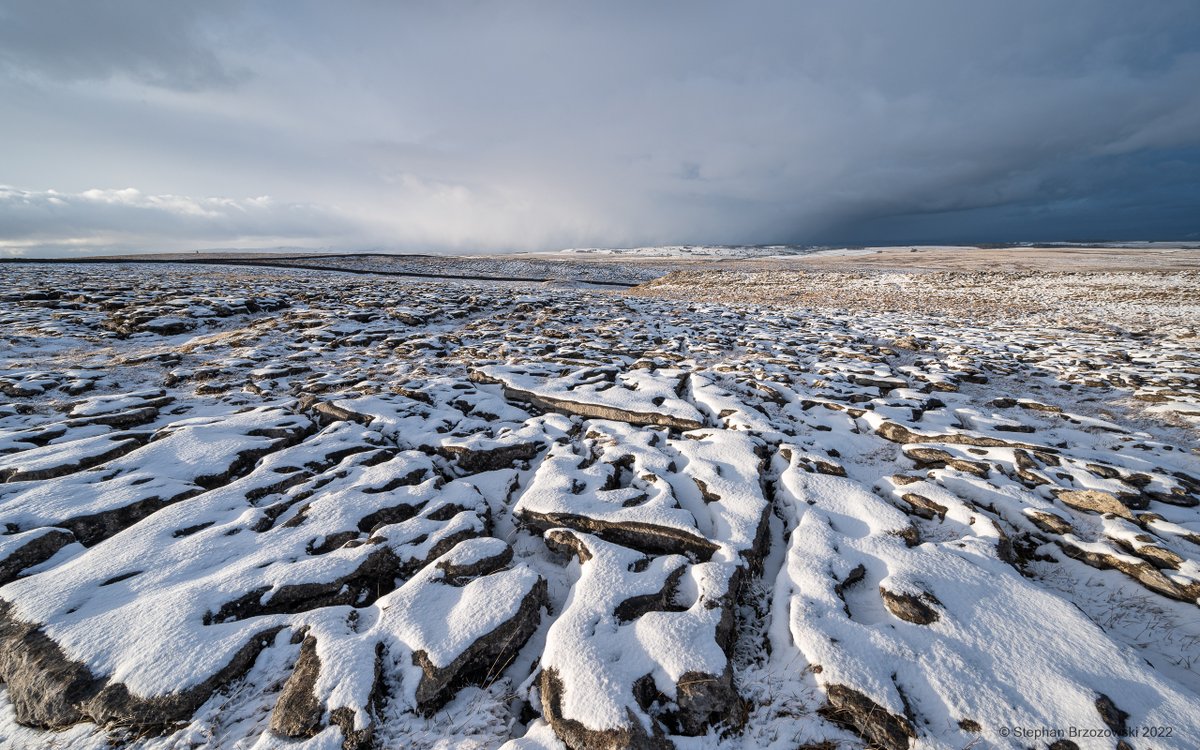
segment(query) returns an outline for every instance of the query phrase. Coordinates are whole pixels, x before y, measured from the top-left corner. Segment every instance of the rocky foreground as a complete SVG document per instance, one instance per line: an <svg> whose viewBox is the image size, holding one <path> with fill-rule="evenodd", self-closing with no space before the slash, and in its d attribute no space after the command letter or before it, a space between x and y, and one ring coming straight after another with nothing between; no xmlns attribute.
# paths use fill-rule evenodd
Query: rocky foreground
<svg viewBox="0 0 1200 750"><path fill-rule="evenodd" d="M1187 274L1138 277L1144 287L1089 277L1107 291L1069 304L1068 279L883 278L774 280L709 273L668 277L629 294L512 283L423 281L306 271L181 267L7 265L0 280L0 744L8 747L273 748L744 748L1195 747L1200 741L1200 454L1200 341ZM954 284L971 289L969 306L944 301ZM896 293L887 304L866 304L871 289Z"/></svg>

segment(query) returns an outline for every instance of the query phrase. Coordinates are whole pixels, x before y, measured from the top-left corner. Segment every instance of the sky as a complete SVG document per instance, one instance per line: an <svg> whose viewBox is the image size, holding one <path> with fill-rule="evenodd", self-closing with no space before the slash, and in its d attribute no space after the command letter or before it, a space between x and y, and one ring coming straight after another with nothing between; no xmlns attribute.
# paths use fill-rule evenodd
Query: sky
<svg viewBox="0 0 1200 750"><path fill-rule="evenodd" d="M0 0L0 255L61 255L240 247L459 253L669 244L880 244L1130 240L1200 240L1200 4L1192 0L1054 0L858 2L525 2L209 2Z"/></svg>

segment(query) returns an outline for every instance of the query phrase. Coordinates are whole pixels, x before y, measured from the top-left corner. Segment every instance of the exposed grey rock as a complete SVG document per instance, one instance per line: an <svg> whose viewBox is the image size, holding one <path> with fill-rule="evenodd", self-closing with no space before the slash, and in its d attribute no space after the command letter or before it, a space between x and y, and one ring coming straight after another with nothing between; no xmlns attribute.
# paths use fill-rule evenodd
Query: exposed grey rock
<svg viewBox="0 0 1200 750"><path fill-rule="evenodd" d="M1095 706L1104 724L1117 735L1123 737L1128 734L1128 728L1126 722L1129 717L1128 713L1119 709L1108 695L1100 694L1095 701Z"/></svg>
<svg viewBox="0 0 1200 750"><path fill-rule="evenodd" d="M542 442L523 442L486 449L477 449L456 445L448 445L440 447L440 452L456 461L463 470L472 473L494 470L511 466L514 462L531 460L546 446Z"/></svg>
<svg viewBox="0 0 1200 750"><path fill-rule="evenodd" d="M1112 554L1086 549L1065 541L1058 541L1059 545L1067 555L1098 569L1116 569L1138 581L1148 589L1173 599L1193 603L1200 599L1200 584L1181 585L1168 578L1154 566L1145 561L1131 562L1121 555Z"/></svg>
<svg viewBox="0 0 1200 750"><path fill-rule="evenodd" d="M983 447L995 447L1018 448L1033 451L1046 451L1045 447L1013 442L995 438L965 433L947 434L932 434L918 433L896 422L886 421L879 424L875 431L879 436L892 442L903 444L914 443L935 443L959 445L969 445Z"/></svg>
<svg viewBox="0 0 1200 750"><path fill-rule="evenodd" d="M473 371L470 378L475 382L501 384L503 392L508 399L530 404L539 409L590 418L615 420L641 426L665 426L684 431L698 429L705 426L700 422L657 412L637 412L605 405L579 402L561 398L545 396L511 386L477 372Z"/></svg>
<svg viewBox="0 0 1200 750"><path fill-rule="evenodd" d="M862 693L844 685L834 684L824 686L827 702L820 710L821 715L830 721L851 730L872 746L888 750L907 750L916 735L908 720L891 713Z"/></svg>
<svg viewBox="0 0 1200 750"><path fill-rule="evenodd" d="M910 507L912 512L916 515L923 518L931 520L936 517L943 520L947 512L947 508L922 495L915 493L903 493L902 498Z"/></svg>
<svg viewBox="0 0 1200 750"><path fill-rule="evenodd" d="M50 729L61 729L86 720L105 726L118 725L152 733L167 731L180 721L184 721L219 688L247 671L261 650L269 645L280 628L268 628L252 636L227 664L204 682L182 691L152 698L141 698L130 693L123 684L94 675L84 664L69 659L58 645L35 624L21 621L14 616L10 604L0 599L0 678L5 683L16 719L24 725Z"/></svg>
<svg viewBox="0 0 1200 750"><path fill-rule="evenodd" d="M526 511L520 515L521 522L542 532L558 527L566 527L593 534L607 541L647 552L685 554L701 561L708 560L717 549L717 545L701 536L678 529L642 523L628 522L612 522L587 516L561 513L548 514Z"/></svg>
<svg viewBox="0 0 1200 750"><path fill-rule="evenodd" d="M551 668L541 670L540 689L543 715L550 724L558 738L571 750L675 750L675 745L662 732L658 725L654 725L653 732L647 732L638 719L631 712L625 725L621 729L598 730L590 729L578 721L564 717L561 708L563 685L556 671Z"/></svg>
<svg viewBox="0 0 1200 750"><path fill-rule="evenodd" d="M51 528L40 532L24 545L15 549L0 561L0 586L14 580L26 569L50 559L61 548L77 540L73 534L66 530Z"/></svg>
<svg viewBox="0 0 1200 750"><path fill-rule="evenodd" d="M540 578L537 583L522 601L515 615L493 631L478 639L449 665L439 668L430 661L424 652L418 651L413 654L413 663L422 669L423 675L416 692L418 709L427 714L435 713L451 698L456 690L466 684L488 684L497 679L537 628L542 610L548 606L547 582Z"/></svg>
<svg viewBox="0 0 1200 750"><path fill-rule="evenodd" d="M1132 520L1133 516L1131 510L1114 495L1110 493L1098 490L1057 490L1054 494L1063 503L1074 508L1102 514L1109 513Z"/></svg>
<svg viewBox="0 0 1200 750"><path fill-rule="evenodd" d="M1073 532L1073 528L1069 522L1057 515L1049 512L1034 509L1026 510L1026 514L1032 522L1042 530L1048 532L1060 535Z"/></svg>
<svg viewBox="0 0 1200 750"><path fill-rule="evenodd" d="M919 595L908 593L895 592L880 586L879 591L885 605L892 614L901 619L912 623L926 625L936 621L941 617L939 609L941 602L929 592L923 592Z"/></svg>

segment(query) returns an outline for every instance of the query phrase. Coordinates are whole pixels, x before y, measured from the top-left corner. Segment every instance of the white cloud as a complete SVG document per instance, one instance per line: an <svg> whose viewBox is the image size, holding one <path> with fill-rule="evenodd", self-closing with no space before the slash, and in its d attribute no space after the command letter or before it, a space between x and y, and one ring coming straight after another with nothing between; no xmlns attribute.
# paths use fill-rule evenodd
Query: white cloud
<svg viewBox="0 0 1200 750"><path fill-rule="evenodd" d="M0 185L0 248L8 254L57 253L88 251L121 251L190 249L213 243L255 246L319 244L352 233L352 223L326 209L304 204L281 204L264 195L245 199L146 194L135 188L111 189L89 189L74 194L54 190L34 191Z"/></svg>

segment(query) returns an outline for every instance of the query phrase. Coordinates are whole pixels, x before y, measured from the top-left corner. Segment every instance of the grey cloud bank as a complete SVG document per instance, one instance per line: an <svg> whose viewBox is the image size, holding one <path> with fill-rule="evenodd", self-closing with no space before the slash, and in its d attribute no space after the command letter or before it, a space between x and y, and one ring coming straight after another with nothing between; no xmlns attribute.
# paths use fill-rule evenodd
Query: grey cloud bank
<svg viewBox="0 0 1200 750"><path fill-rule="evenodd" d="M329 239L339 230L351 230L339 217L328 214L319 207L302 205L280 205L267 196L240 200L225 198L196 198L172 195L146 195L135 189L107 190L93 189L74 194L53 191L31 192L0 185L0 217L4 217L0 235L0 250L16 256L27 251L86 249L119 252L129 247L167 251L194 248L197 242L232 244L241 247L259 247L288 242Z"/></svg>
<svg viewBox="0 0 1200 750"><path fill-rule="evenodd" d="M283 245L464 251L671 243L848 243L1200 238L1200 6L1192 2L1087 2L1046 3L604 3L221 4L0 2L0 144L0 254Z"/></svg>

